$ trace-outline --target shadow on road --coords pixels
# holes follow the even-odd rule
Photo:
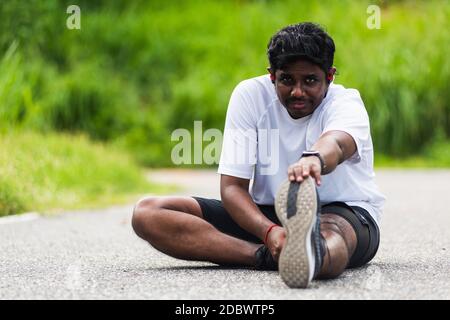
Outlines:
[[[222,270],[241,270],[258,271],[254,269],[254,268],[242,266],[228,266],[213,265],[209,266],[179,266],[161,267],[157,267],[145,269],[148,271],[152,270],[153,271],[175,271],[179,270],[183,271],[190,270],[196,271],[194,270],[209,270],[213,271]]]

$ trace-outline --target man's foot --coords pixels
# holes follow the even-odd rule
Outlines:
[[[262,245],[262,246],[258,248],[255,254],[256,260],[256,266],[255,266],[257,270],[278,270],[278,265],[271,254],[269,249],[264,245]]]
[[[282,184],[278,192],[275,202],[275,208],[278,217],[286,231],[286,242],[280,254],[279,263],[279,269],[280,275],[283,280],[289,287],[298,288],[306,288],[315,275],[319,272],[322,262],[323,252],[321,241],[319,215],[320,202],[313,179],[309,177],[301,183],[286,181]]]

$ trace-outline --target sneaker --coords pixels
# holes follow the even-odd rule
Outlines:
[[[255,253],[256,259],[256,266],[255,266],[257,270],[278,270],[278,265],[271,254],[269,249],[264,245],[260,246]]]
[[[286,241],[279,258],[279,269],[280,275],[283,280],[289,287],[296,288],[306,288],[315,275],[319,272],[322,264],[323,254],[322,239],[320,233],[320,202],[314,181],[310,176],[301,183],[286,181],[282,184],[276,196],[275,205],[276,212],[279,219],[286,231]]]

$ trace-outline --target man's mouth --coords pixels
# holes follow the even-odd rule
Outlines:
[[[294,101],[290,101],[288,104],[290,108],[297,109],[302,109],[306,107],[306,103],[305,101],[301,101],[298,100]]]

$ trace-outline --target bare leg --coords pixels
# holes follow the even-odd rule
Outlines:
[[[254,266],[256,262],[255,257],[255,251],[262,245],[252,243],[235,238],[219,231],[212,225],[203,219],[200,206],[196,200],[190,197],[149,197],[138,202],[134,210],[132,222],[133,228],[138,236],[147,241],[158,250],[176,258],[188,260],[207,261],[219,264]]]
[[[317,278],[321,279],[334,278],[340,275],[345,270],[356,247],[357,241],[356,234],[353,228],[349,222],[341,216],[331,213],[325,213],[321,215],[321,235],[325,238],[326,246],[326,250],[324,258],[323,265]]]

